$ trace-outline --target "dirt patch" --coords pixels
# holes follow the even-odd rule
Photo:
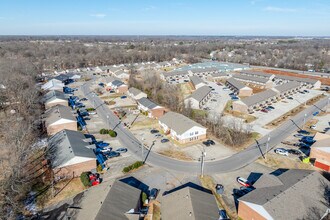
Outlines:
[[[141,120],[134,122],[132,126],[131,125],[131,130],[137,130],[147,128],[155,128],[157,127],[158,129],[158,121],[155,119],[153,119],[145,117],[144,116],[143,120]]]
[[[185,97],[191,94],[193,90],[193,89],[190,83],[182,83],[184,84],[179,84],[181,91],[184,97]]]
[[[265,88],[256,87],[252,87],[253,91],[254,94],[262,92],[266,90]]]
[[[192,161],[192,158],[184,153],[184,152],[172,149],[165,149],[167,150],[160,151],[159,154],[169,157],[185,161]]]
[[[205,174],[203,177],[199,176],[202,185],[203,187],[208,189],[211,190],[216,199],[216,201],[218,205],[218,207],[223,207],[221,208],[225,209],[227,214],[230,219],[237,219],[237,214],[235,210],[231,210],[227,204],[226,204],[224,200],[220,195],[216,193],[215,188],[216,184],[214,182],[213,178],[209,176],[205,176]]]

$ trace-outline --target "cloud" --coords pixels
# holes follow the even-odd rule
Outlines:
[[[282,12],[280,13],[285,12],[296,12],[299,10],[295,8],[285,8],[277,7],[269,6],[263,9],[264,11],[273,12]]]
[[[146,7],[142,10],[145,11],[151,11],[157,9],[157,7],[155,6],[150,6]]]
[[[90,16],[99,18],[103,18],[106,17],[106,14],[101,13],[98,13],[94,14],[90,14]]]

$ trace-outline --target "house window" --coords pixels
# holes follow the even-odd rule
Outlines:
[[[198,131],[195,131],[195,135],[199,134],[198,133]]]

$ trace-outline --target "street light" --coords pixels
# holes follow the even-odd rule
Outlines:
[[[270,136],[268,136],[266,146],[265,159],[266,157],[266,156],[268,152],[270,139]]]
[[[109,115],[105,116],[107,117],[107,119],[109,130],[110,128]]]

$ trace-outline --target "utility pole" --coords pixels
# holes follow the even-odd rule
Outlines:
[[[206,155],[206,153],[204,149],[203,148],[201,159],[201,176],[203,179],[204,173],[204,167],[205,159],[204,159]]]
[[[266,147],[265,158],[265,160],[268,152],[270,139],[270,137],[269,135],[267,140]]]

